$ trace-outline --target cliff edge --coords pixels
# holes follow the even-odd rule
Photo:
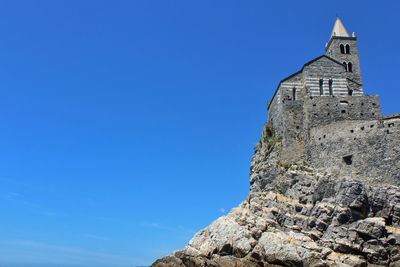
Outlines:
[[[173,266],[327,266],[400,266],[400,190],[397,183],[376,183],[375,180],[353,178],[352,176],[342,176],[341,172],[332,173],[323,168],[316,169],[305,161],[286,163],[282,160],[287,152],[283,148],[281,139],[275,133],[273,128],[266,123],[260,141],[256,146],[250,169],[250,190],[247,198],[236,208],[232,209],[228,215],[219,218],[206,228],[198,232],[184,249],[177,251],[153,263],[152,267]]]

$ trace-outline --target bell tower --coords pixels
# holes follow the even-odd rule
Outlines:
[[[327,44],[325,50],[327,55],[332,58],[342,63],[345,67],[349,86],[352,91],[357,90],[362,90],[362,84],[360,67],[358,51],[357,40],[354,31],[352,36],[349,35],[342,22],[337,18],[334,25],[330,38]]]

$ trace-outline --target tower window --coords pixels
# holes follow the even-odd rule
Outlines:
[[[324,91],[323,93],[323,79],[320,79],[319,82],[320,95],[323,95]]]
[[[333,80],[331,79],[329,79],[329,95],[333,95]]]
[[[350,61],[347,66],[348,66],[348,72],[352,72],[352,64]]]
[[[351,96],[353,95],[353,90],[349,88],[348,89],[348,95]]]
[[[346,73],[348,71],[347,68],[347,63],[345,62],[343,62],[344,68],[345,66],[345,68]]]
[[[345,48],[343,44],[340,44],[340,50],[341,54],[345,54]]]
[[[293,95],[292,94],[293,101],[296,100],[296,88],[294,87],[292,91],[292,93]]]
[[[350,46],[347,44],[345,47],[345,49],[346,51],[345,50],[346,54],[350,54]]]

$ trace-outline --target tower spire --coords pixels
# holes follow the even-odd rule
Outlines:
[[[337,17],[331,34],[331,38],[335,36],[342,37],[350,37],[350,36],[344,26],[340,19]]]

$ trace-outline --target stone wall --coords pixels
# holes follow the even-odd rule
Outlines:
[[[302,75],[300,73],[296,75],[288,79],[287,79],[280,83],[279,89],[281,97],[280,100],[281,103],[285,101],[301,100],[305,98],[306,97],[306,93],[304,89],[304,84]],[[293,97],[293,89],[296,89],[296,93],[295,100]]]
[[[363,120],[357,120],[337,121],[327,125],[315,127],[310,129],[310,138],[306,149],[309,162],[317,168],[323,168],[329,172],[336,173],[342,176],[349,176],[363,180],[370,184],[382,183],[383,182],[400,186],[400,118],[391,118],[393,119]]]
[[[336,121],[355,120],[365,120],[378,119],[382,118],[380,109],[379,98],[378,96],[326,96],[322,97],[316,97],[307,99],[304,104],[305,129],[329,124]]]
[[[303,73],[304,77],[319,78],[317,79],[322,78],[326,79],[333,78],[346,78],[345,69],[343,65],[332,60],[325,56],[321,56],[323,57],[318,58],[312,62],[305,65],[303,69]]]
[[[270,105],[268,121],[275,129],[276,135],[282,137],[282,145],[286,152],[282,161],[288,163],[301,161],[305,158],[312,159],[319,156],[311,151],[314,147],[314,143],[309,146],[306,145],[312,143],[312,139],[319,127],[327,126],[330,132],[335,134],[343,130],[334,123],[343,122],[343,125],[349,125],[353,121],[359,121],[382,120],[383,118],[381,114],[379,100],[378,96],[319,96],[321,97],[307,98],[305,100],[287,101],[283,101],[280,104],[276,103],[278,98],[276,96]],[[326,127],[322,128],[326,133],[321,135],[325,136],[328,131]],[[330,125],[335,125],[332,129]]]
[[[286,135],[284,133],[285,129],[283,120],[286,115],[284,108],[284,104],[288,103],[293,102],[292,93],[293,88],[296,88],[296,101],[300,100],[305,98],[306,93],[303,86],[302,74],[300,72],[281,81],[272,99],[268,105],[268,123],[274,127],[278,135],[282,136]]]
[[[307,85],[310,91],[310,95],[314,97],[321,96],[320,87],[320,81],[322,78],[323,84],[322,82],[323,92],[322,96],[329,96],[330,94],[330,79],[332,82],[332,95],[341,95],[345,96],[349,95],[348,84],[348,83],[347,79],[343,78],[329,78],[311,77],[307,77],[306,82]],[[362,95],[362,93],[360,90],[356,92],[355,91],[353,95]]]
[[[283,114],[285,114],[282,119],[284,130],[282,133],[282,143],[283,149],[288,152],[282,154],[282,162],[287,163],[295,162],[300,160],[304,158],[303,123],[303,106],[304,102],[300,100],[296,101],[287,101],[282,104],[283,109]]]
[[[282,136],[283,134],[284,129],[283,124],[283,118],[282,113],[283,115],[283,109],[282,105],[280,101],[280,94],[279,87],[273,98],[268,106],[268,111],[267,115],[268,119],[268,123],[273,126],[277,134],[277,135]]]

